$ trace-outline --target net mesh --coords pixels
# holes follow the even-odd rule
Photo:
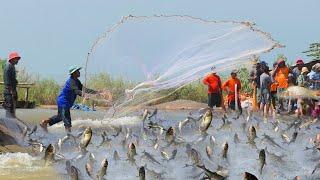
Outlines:
[[[217,73],[235,68],[247,63],[252,56],[262,53],[268,52],[275,48],[282,47],[278,42],[273,39],[270,35],[256,28],[253,23],[247,22],[225,21],[217,21],[205,20],[189,16],[176,15],[135,16],[130,15],[123,18],[99,37],[92,46],[88,54],[85,70],[85,81],[94,74],[107,72],[113,77],[123,77],[132,81],[137,82],[134,88],[126,90],[122,97],[116,100],[110,114],[120,116],[125,115],[144,106],[161,102],[167,98],[182,87],[205,76],[209,72],[211,67],[215,66]]]

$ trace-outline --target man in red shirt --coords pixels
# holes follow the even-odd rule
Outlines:
[[[223,103],[222,94],[221,81],[220,77],[216,74],[215,67],[212,67],[211,70],[212,72],[206,76],[203,80],[203,83],[208,86],[208,106],[212,108],[215,106],[218,107],[224,107],[222,101]]]
[[[235,107],[237,101],[238,108],[241,115],[242,113],[242,109],[240,101],[240,97],[239,93],[241,89],[241,83],[239,79],[237,77],[238,70],[233,70],[231,73],[231,77],[222,85],[222,89],[226,90],[228,95],[228,105],[230,109],[236,110]],[[237,99],[236,101],[236,96],[235,91],[236,93],[236,86],[237,88]]]

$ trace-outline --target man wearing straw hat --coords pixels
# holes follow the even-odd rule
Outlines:
[[[67,132],[71,132],[71,119],[70,110],[73,105],[75,101],[77,96],[83,96],[82,90],[83,86],[79,79],[80,75],[80,71],[81,67],[75,66],[71,66],[69,69],[69,74],[70,76],[66,82],[57,99],[58,113],[57,115],[51,117],[51,118],[44,120],[41,121],[40,125],[46,132],[47,130],[47,125],[51,126],[59,122],[63,121],[64,123],[65,129]],[[93,90],[85,88],[86,92],[86,93],[95,94],[100,94],[100,92]]]
[[[253,90],[253,108],[256,110],[260,109],[259,108],[260,94],[260,89],[259,91],[260,85],[260,76],[263,72],[261,70],[261,65],[259,56],[254,56],[251,62],[252,62],[252,68],[249,75],[250,76],[250,80],[252,84]]]

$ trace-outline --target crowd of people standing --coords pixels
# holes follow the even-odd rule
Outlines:
[[[297,86],[316,91],[320,89],[320,63],[314,64],[310,70],[308,68],[302,59],[296,60],[295,65],[290,67],[287,65],[284,57],[279,57],[275,63],[274,61],[272,68],[264,61],[260,61],[259,57],[254,57],[252,61],[252,66],[249,77],[253,90],[253,106],[255,106],[257,110],[260,109],[261,113],[265,118],[274,113],[295,114],[299,117],[302,115],[309,115],[317,119],[320,114],[320,104],[315,100],[308,99],[282,98],[279,95],[283,93],[291,86]],[[227,95],[227,102],[228,107],[234,110],[238,108],[239,112],[242,113],[240,98],[241,80],[237,78],[238,71],[234,69],[231,73],[231,76],[227,81],[223,83],[217,73],[215,68],[213,67],[208,75],[203,79],[203,83],[208,86],[208,106],[212,108],[213,106],[225,108],[223,98],[223,91],[226,91]]]

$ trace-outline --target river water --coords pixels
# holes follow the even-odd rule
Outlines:
[[[142,124],[140,114],[114,119],[104,118],[104,112],[83,112],[75,109],[72,113],[73,121],[73,134],[83,131],[86,126],[90,126],[93,130],[92,140],[87,149],[95,156],[94,173],[98,172],[102,158],[107,158],[109,162],[106,179],[138,179],[138,167],[130,164],[126,159],[127,145],[123,147],[121,143],[126,134],[122,133],[116,137],[112,137],[116,132],[111,126],[122,126],[124,132],[128,128],[132,130],[132,135],[128,142],[135,142],[137,150],[136,162],[138,166],[147,165],[146,179],[157,179],[147,170],[151,170],[162,174],[162,179],[199,179],[204,176],[195,176],[202,172],[202,169],[184,166],[192,163],[186,154],[185,144],[188,143],[200,153],[203,164],[212,171],[216,171],[219,164],[228,172],[228,179],[234,180],[241,179],[245,171],[252,173],[260,179],[292,179],[296,176],[300,176],[304,179],[320,179],[320,169],[311,175],[312,170],[319,162],[319,152],[310,150],[305,151],[305,147],[314,145],[310,140],[314,138],[319,131],[316,124],[311,125],[310,129],[300,128],[295,142],[288,145],[281,137],[282,132],[291,137],[295,128],[285,131],[281,131],[297,119],[289,116],[278,116],[274,119],[269,119],[269,123],[264,123],[259,115],[253,115],[248,122],[245,114],[237,119],[235,114],[228,112],[228,120],[233,123],[228,126],[222,126],[221,113],[215,110],[213,120],[208,132],[209,136],[203,141],[196,141],[201,137],[198,131],[198,124],[188,124],[180,133],[177,127],[179,122],[188,116],[189,112],[185,111],[159,111],[157,117],[151,120],[160,123],[166,128],[171,126],[175,127],[176,135],[185,140],[184,144],[166,146],[163,133],[159,142],[160,149],[155,149],[151,140],[156,138],[150,134],[145,141],[141,134]],[[70,179],[65,169],[65,160],[71,160],[71,164],[78,168],[80,172],[80,179],[90,179],[85,170],[85,164],[89,162],[88,152],[84,158],[76,159],[79,154],[78,147],[79,139],[75,142],[70,140],[63,144],[61,151],[55,150],[66,159],[56,157],[57,161],[50,167],[44,167],[42,159],[44,152],[32,154],[18,153],[4,154],[0,155],[0,179]],[[60,123],[49,128],[49,134],[44,133],[39,127],[37,132],[29,137],[40,140],[46,146],[51,143],[55,144],[66,135],[63,124]],[[17,110],[17,116],[32,124],[37,124],[42,119],[54,115],[57,111],[44,109],[22,110]],[[247,143],[247,132],[250,125],[254,125],[257,129],[256,148]],[[259,149],[267,149],[265,166],[260,175],[259,168]],[[178,152],[176,158],[170,161],[163,160],[160,154],[160,150],[165,151],[170,155],[175,148]],[[143,151],[150,152],[162,165],[155,164],[143,157]],[[102,140],[101,134],[104,130],[112,140],[110,144],[99,145]],[[227,160],[221,157],[222,147],[224,142],[228,142],[229,148]],[[276,147],[270,142],[263,139],[264,134],[268,135],[283,148]],[[205,147],[210,146],[213,150],[213,158],[209,159],[206,154]],[[281,122],[279,131],[275,132],[272,123],[277,120]],[[119,153],[120,161],[113,161],[113,154],[116,149]],[[239,135],[240,143],[234,143],[235,132]],[[217,140],[214,145],[209,142],[211,135]],[[193,113],[193,116],[198,116],[198,113]]]

